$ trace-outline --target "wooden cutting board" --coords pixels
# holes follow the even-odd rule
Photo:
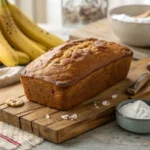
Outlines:
[[[24,130],[35,134],[42,137],[47,140],[57,143],[61,143],[62,142],[78,135],[89,130],[99,126],[112,120],[115,118],[115,106],[122,101],[133,97],[129,96],[131,95],[126,94],[126,89],[141,75],[147,71],[146,66],[150,60],[150,56],[149,58],[143,59],[132,63],[130,71],[127,78],[123,81],[112,87],[100,93],[96,96],[71,109],[67,111],[60,111],[53,109],[28,101],[25,96],[19,97],[24,99],[25,105],[21,107],[17,108],[13,108],[9,107],[5,104],[5,100],[9,98],[16,97],[23,95],[23,90],[21,84],[12,85],[12,86],[0,89],[0,120],[15,126]],[[141,98],[150,99],[150,83],[148,83],[146,87],[142,89],[142,91],[133,98]],[[67,114],[71,115],[76,113],[78,116],[76,120],[63,120],[60,116]],[[111,104],[107,106],[102,105],[101,102],[107,99]],[[97,108],[94,106],[93,101],[97,101],[97,99],[100,103]],[[112,99],[112,94],[116,94],[119,96],[115,99]],[[50,117],[48,120],[46,117],[48,113]]]
[[[150,56],[150,48],[144,48],[129,46],[122,43],[121,42],[117,36],[113,33],[111,26],[109,23],[110,22],[106,19],[101,19],[103,20],[100,20],[85,26],[80,29],[75,30],[74,32],[70,34],[70,39],[86,38],[90,37],[88,38],[92,37],[100,39],[108,40],[109,41],[113,41],[119,43],[128,47],[134,52],[134,58],[136,59],[140,59],[145,58],[149,56]]]

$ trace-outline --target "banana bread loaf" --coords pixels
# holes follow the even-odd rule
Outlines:
[[[130,65],[133,53],[127,48],[117,44],[113,42],[109,42],[92,38],[88,39],[77,40],[71,41],[63,45],[57,47],[41,56],[29,64],[24,70],[21,74],[21,81],[23,85],[24,89],[26,95],[29,100],[47,106],[61,110],[67,110],[102,91],[117,83],[122,80],[126,77],[129,70]]]

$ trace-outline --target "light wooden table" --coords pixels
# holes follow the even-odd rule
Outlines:
[[[112,41],[119,43],[128,47],[134,52],[134,59],[140,59],[145,58],[149,56],[150,56],[150,48],[142,48],[130,46],[126,45],[122,43],[121,42],[118,37],[114,34],[110,25],[108,19],[104,19],[100,20],[85,26],[80,29],[78,29],[71,33],[70,38],[70,39],[74,39],[83,38],[92,37],[96,38],[101,39]]]

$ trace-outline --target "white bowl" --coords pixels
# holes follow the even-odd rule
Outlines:
[[[125,14],[131,16],[135,16],[143,13],[150,9],[150,5],[125,5],[127,6],[123,6],[115,8],[110,10],[108,15],[110,22],[110,24],[114,32],[120,39],[123,43],[134,46],[146,47],[150,46],[150,23],[134,23],[124,22],[112,19],[111,15],[112,16],[114,14]]]

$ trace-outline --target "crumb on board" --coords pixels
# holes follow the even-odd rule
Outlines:
[[[108,101],[104,101],[103,100],[102,105],[106,106],[110,105],[110,102]]]
[[[113,94],[112,97],[112,99],[116,99],[118,96],[118,94]]]
[[[67,115],[62,115],[61,118],[65,120],[76,120],[78,116],[76,113],[72,115],[65,114]]]
[[[65,120],[69,119],[69,115],[68,114],[66,115],[62,115],[61,118]]]
[[[50,117],[50,115],[48,114],[44,117],[47,119],[51,118]]]

